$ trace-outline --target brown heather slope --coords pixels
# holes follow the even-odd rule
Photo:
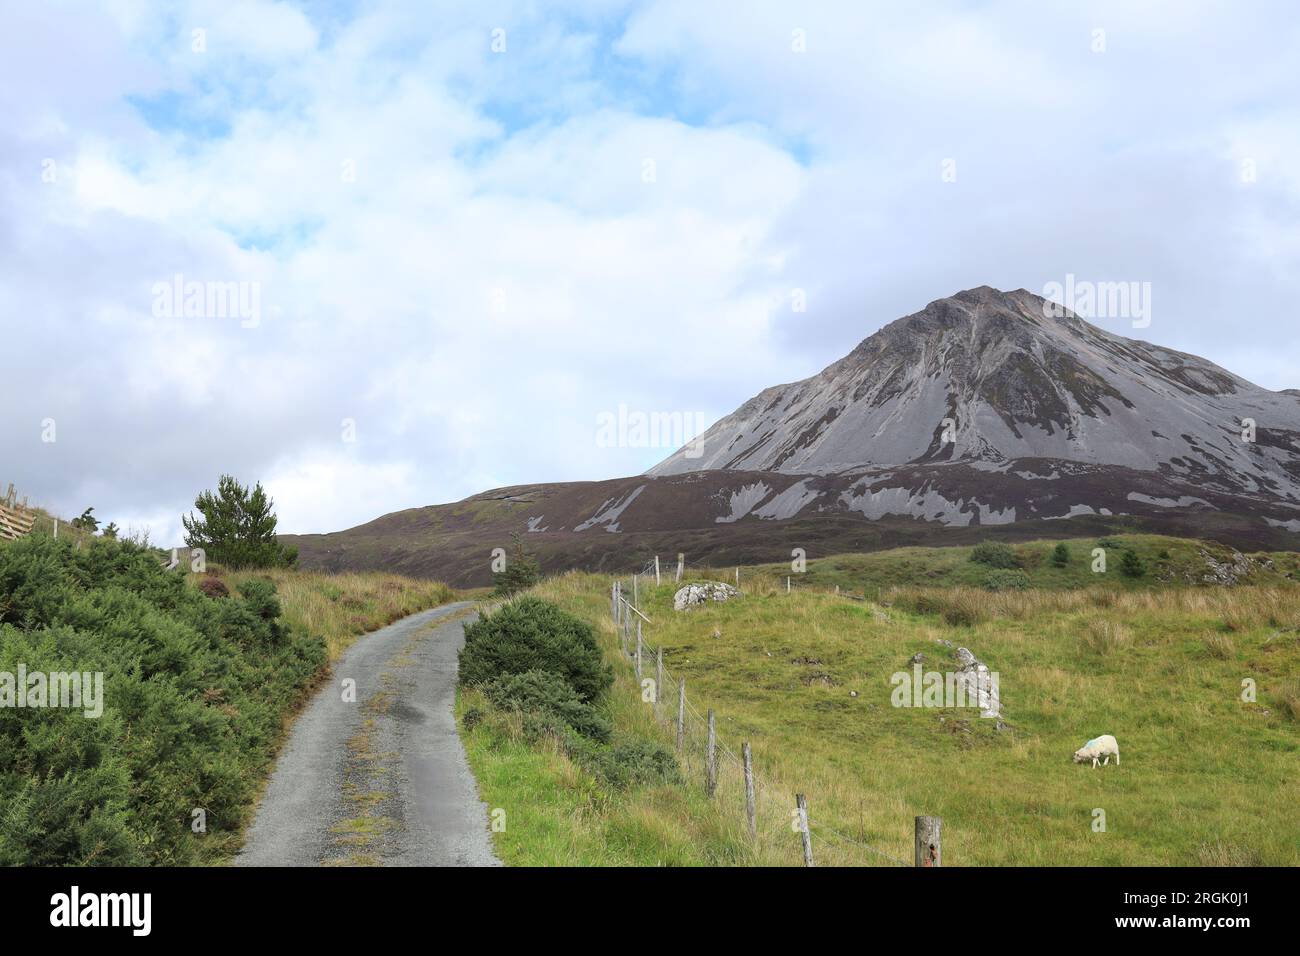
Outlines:
[[[343,532],[281,537],[300,548],[300,562],[305,568],[329,570],[385,570],[468,586],[490,583],[491,550],[509,547],[512,533],[520,533],[547,573],[570,569],[625,571],[640,568],[657,553],[667,562],[680,550],[694,563],[749,564],[787,560],[793,547],[803,548],[809,557],[912,545],[963,545],[990,538],[1024,540],[1135,531],[1204,538],[1248,550],[1290,550],[1296,547],[1296,534],[1267,522],[1296,517],[1276,502],[1203,492],[1148,472],[1034,459],[1012,463],[1008,471],[990,472],[963,464],[923,465],[842,475],[804,476],[764,472],[711,471],[659,477],[639,476],[596,482],[555,483],[495,489],[456,503],[403,510]],[[872,508],[911,509],[915,514],[875,514]],[[1099,513],[1066,517],[1082,503]]]

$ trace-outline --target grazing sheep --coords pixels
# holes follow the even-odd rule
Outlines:
[[[1074,753],[1073,757],[1074,763],[1081,763],[1091,759],[1093,768],[1098,766],[1099,757],[1105,756],[1104,766],[1109,763],[1110,756],[1114,756],[1118,767],[1120,760],[1119,748],[1115,737],[1111,735],[1103,735],[1089,741]]]

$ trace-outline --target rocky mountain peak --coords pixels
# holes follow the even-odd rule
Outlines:
[[[931,302],[921,310],[884,325],[839,361],[803,381],[766,389],[714,425],[696,443],[691,458],[682,449],[649,471],[653,476],[714,469],[768,470],[796,474],[829,474],[871,468],[963,461],[1002,467],[1021,458],[1054,459],[1164,472],[1175,477],[1211,479],[1225,488],[1300,497],[1300,405],[1291,396],[1262,389],[1201,358],[1114,334],[1070,314],[1057,317],[1043,298],[1023,289],[1007,292],[983,285]],[[1246,443],[1241,437],[1243,419],[1252,419],[1267,440]]]

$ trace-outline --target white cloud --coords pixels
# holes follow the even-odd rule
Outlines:
[[[843,354],[882,323],[968,285],[1039,286],[1066,273],[1156,281],[1155,341],[1202,353],[1265,385],[1288,386],[1285,357],[1300,347],[1280,305],[1297,296],[1295,76],[1277,65],[1295,58],[1295,37],[1212,3],[1198,5],[1200,26],[1162,6],[1156,13],[1108,3],[1073,11],[1012,2],[917,11],[845,5],[638,3],[619,34],[622,3],[569,4],[563,17],[504,2],[459,9],[388,2],[357,16],[274,2],[155,4],[119,0],[97,15],[55,6],[20,9],[0,42],[0,297],[13,354],[39,357],[5,373],[4,459],[22,489],[69,515],[92,503],[107,520],[147,522],[167,544],[196,493],[225,471],[272,488],[285,531],[325,530],[508,483],[609,477],[643,470],[670,450],[598,448],[595,416],[619,408],[721,415],[764,386],[804,376]],[[263,321],[251,330],[230,319],[155,319],[149,290],[177,273],[198,281],[261,283]],[[1259,181],[1244,189],[1237,172],[1242,157],[1258,157]],[[57,445],[38,441],[43,417],[60,421]],[[190,51],[189,29],[208,28],[208,54]],[[490,29],[508,29],[508,53],[489,52]],[[1104,55],[1087,48],[1095,26],[1108,30]],[[956,158],[958,182],[941,182],[939,162]],[[41,182],[43,158],[58,159],[58,182]],[[341,441],[341,419],[356,419],[359,441]],[[792,289],[807,291],[808,312],[791,311]],[[792,29],[806,30],[807,53],[791,51]]]

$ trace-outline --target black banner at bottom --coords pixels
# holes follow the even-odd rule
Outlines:
[[[1108,932],[1187,943],[1198,938],[1218,947],[1262,930],[1271,936],[1293,926],[1296,871],[1284,869],[788,869],[614,870],[254,869],[0,870],[0,904],[6,943],[33,936],[78,934],[80,944],[97,937],[128,943],[151,940],[216,944],[259,940],[277,927],[298,942],[372,940],[376,931],[461,928],[499,940],[519,934],[537,943],[539,933],[582,931],[607,921],[615,931],[661,920],[665,931],[686,922],[715,924],[719,934],[780,932],[784,925],[804,935],[817,926],[853,927],[853,934],[890,930],[933,941],[991,943],[1060,939],[1062,934]]]

